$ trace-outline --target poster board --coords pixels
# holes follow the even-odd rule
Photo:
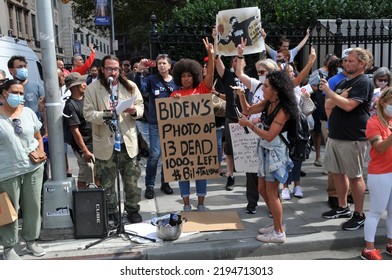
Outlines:
[[[162,164],[166,182],[181,181],[185,181],[198,179],[219,178],[218,150],[217,145],[216,126],[211,94],[201,94],[199,95],[186,96],[179,98],[164,98],[156,99],[156,109],[161,148]]]
[[[251,129],[247,135],[244,131],[244,128],[237,123],[229,123],[230,130],[230,134],[232,141],[234,162],[236,171],[239,172],[257,173],[259,162],[257,154],[257,143],[259,136],[255,134]]]
[[[216,45],[215,47],[217,54],[227,56],[233,56],[237,55],[237,45],[241,43],[241,37],[247,40],[247,44],[244,50],[244,55],[248,54],[259,53],[265,50],[265,45],[264,40],[261,35],[261,23],[260,10],[256,7],[250,7],[248,8],[232,9],[219,11],[216,17],[216,26],[217,36],[215,41]]]

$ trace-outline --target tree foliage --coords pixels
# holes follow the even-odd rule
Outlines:
[[[216,14],[221,10],[236,8],[237,1],[233,0],[114,0],[115,30],[116,34],[127,36],[132,43],[134,48],[138,50],[148,49],[148,38],[150,27],[150,15],[155,12],[160,27],[169,22],[189,25],[202,24],[210,24],[215,21]],[[314,25],[318,19],[334,19],[339,17],[343,19],[356,19],[389,18],[392,13],[392,5],[387,1],[361,0],[267,0],[241,0],[241,7],[252,7],[256,6],[260,8],[263,25],[269,24],[284,27],[304,28]],[[82,25],[94,26],[94,0],[78,0],[73,3],[74,12]],[[102,30],[108,32],[108,28],[104,26]]]

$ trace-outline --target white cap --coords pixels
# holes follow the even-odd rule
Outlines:
[[[342,55],[341,58],[343,59],[348,56],[348,54],[352,49],[353,48],[350,48],[346,49],[342,51]]]

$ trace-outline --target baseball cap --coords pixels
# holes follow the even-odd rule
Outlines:
[[[65,84],[67,89],[69,89],[73,87],[74,86],[79,85],[86,82],[87,75],[83,75],[83,77],[81,74],[77,72],[73,72],[71,73],[65,77]]]
[[[353,48],[350,48],[346,49],[342,51],[342,55],[341,58],[343,59],[347,57],[349,53],[352,49]]]

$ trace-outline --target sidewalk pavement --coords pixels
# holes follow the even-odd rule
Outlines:
[[[46,239],[38,241],[45,249],[47,254],[41,258],[37,258],[27,253],[22,240],[16,251],[21,254],[23,259],[142,259],[161,260],[178,259],[182,260],[199,259],[203,260],[248,258],[252,257],[357,247],[364,246],[363,228],[355,231],[345,231],[341,229],[341,224],[348,219],[325,219],[321,217],[322,212],[329,210],[326,190],[327,176],[323,174],[323,168],[313,166],[314,154],[304,163],[302,170],[307,173],[307,177],[301,177],[301,184],[303,188],[304,198],[300,199],[294,197],[288,201],[283,201],[283,218],[287,228],[286,232],[287,240],[285,244],[268,244],[257,241],[258,229],[271,224],[273,220],[268,217],[268,211],[261,197],[256,215],[245,213],[246,201],[245,173],[235,173],[235,187],[233,191],[225,191],[226,177],[208,180],[208,191],[205,202],[207,211],[237,211],[245,230],[227,231],[202,232],[184,237],[171,241],[141,244],[130,241],[128,236],[123,235],[103,241],[85,250],[85,246],[99,239],[73,239],[73,229],[50,230],[53,240]],[[140,162],[142,170],[142,175],[139,180],[139,185],[142,189],[141,214],[144,221],[155,217],[182,210],[182,201],[179,191],[178,183],[170,183],[175,193],[169,196],[160,191],[160,184],[156,184],[155,192],[157,196],[151,200],[144,199],[144,179],[146,158],[142,158]],[[385,213],[379,224],[377,232],[376,241],[384,242],[386,234]],[[73,176],[77,176],[77,165],[71,150],[68,155]],[[191,203],[194,210],[197,204],[193,182],[191,188]],[[366,193],[364,211],[369,209],[369,195]],[[47,235],[47,230],[43,229],[41,236]]]

